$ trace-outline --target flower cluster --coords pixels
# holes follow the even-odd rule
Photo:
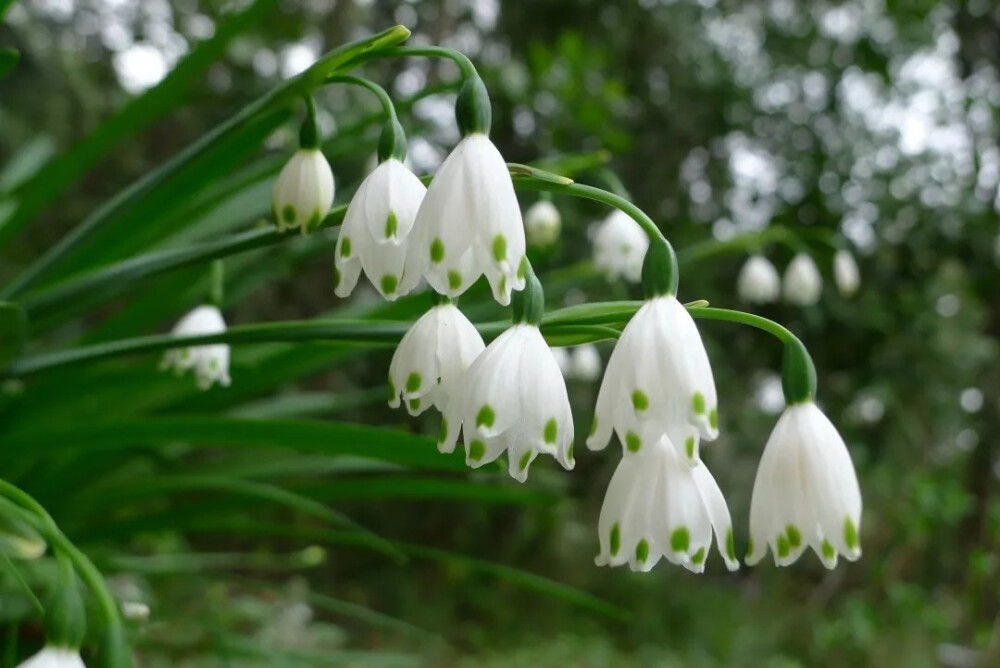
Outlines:
[[[538,454],[550,455],[566,470],[574,468],[575,429],[565,380],[595,381],[601,374],[601,357],[594,345],[551,349],[541,331],[545,295],[526,255],[527,242],[543,249],[559,240],[560,214],[548,199],[541,199],[522,217],[507,164],[489,137],[489,100],[481,81],[470,76],[459,95],[455,111],[463,136],[427,187],[404,165],[405,139],[393,112],[379,145],[379,163],[359,187],[348,205],[334,253],[336,295],[348,297],[363,273],[385,299],[393,300],[429,283],[435,303],[402,337],[389,366],[390,405],[416,416],[433,407],[442,414],[438,449],[451,454],[461,438],[468,467],[479,468],[506,456],[509,475],[524,483]],[[677,259],[671,246],[644,213],[608,192],[601,198],[617,208],[593,230],[594,264],[608,276],[641,283],[646,298],[624,326],[603,372],[587,446],[600,451],[616,436],[621,445],[621,459],[609,485],[598,523],[600,550],[595,563],[647,571],[662,559],[701,573],[714,545],[727,569],[738,569],[733,527],[725,497],[702,457],[702,443],[717,439],[720,427],[717,393],[709,356],[692,313],[761,327],[761,318],[732,311],[687,307],[677,299]],[[788,405],[763,451],[751,499],[749,564],[757,563],[769,549],[778,565],[788,565],[810,546],[827,567],[860,556],[861,495],[844,440],[814,402],[815,371],[802,343],[777,323],[763,322],[787,346],[783,382]],[[302,132],[302,147],[278,177],[273,202],[278,228],[314,229],[328,213],[334,184],[309,118]],[[782,293],[792,303],[807,305],[817,302],[823,283],[811,257],[800,253],[790,263],[783,278],[762,254],[749,258],[739,275],[739,295],[746,301],[766,304]],[[513,304],[513,324],[488,343],[453,301],[484,275],[498,304]],[[228,384],[228,347],[214,343],[171,352],[164,363],[178,369],[195,368],[201,385]],[[199,307],[177,325],[176,335],[211,334],[226,330],[221,314],[213,307]],[[834,258],[834,276],[843,294],[856,290],[860,279],[852,255],[842,250]]]

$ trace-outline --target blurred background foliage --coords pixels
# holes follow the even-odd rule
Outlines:
[[[1000,10],[989,0],[920,1],[664,0],[409,1],[25,0],[14,4],[0,28],[0,44],[20,50],[20,64],[0,84],[0,285],[6,283],[108,199],[327,50],[398,22],[414,30],[410,42],[459,48],[477,62],[494,98],[494,138],[509,161],[530,162],[583,153],[587,167],[602,159],[672,240],[683,258],[680,298],[739,308],[734,279],[749,250],[762,249],[781,269],[804,243],[829,283],[816,307],[767,306],[760,312],[787,324],[807,342],[820,372],[820,402],[849,442],[865,496],[862,561],[827,572],[811,556],[782,571],[767,565],[727,575],[713,557],[703,577],[664,565],[645,576],[594,567],[596,518],[617,454],[581,454],[571,476],[541,460],[523,487],[498,470],[466,472],[457,459],[436,456],[428,437],[386,436],[376,456],[364,456],[365,437],[340,425],[354,421],[434,437],[437,420],[388,411],[383,402],[390,351],[337,344],[258,345],[234,348],[231,388],[197,392],[191,379],[159,374],[151,356],[112,360],[4,382],[0,399],[0,475],[35,495],[110,578],[118,596],[152,609],[134,628],[139,665],[1000,666],[1000,454],[998,238]],[[122,285],[119,293],[45,307],[46,289],[134,255],[211,239],[263,224],[274,176],[295,143],[294,109],[269,114],[114,216],[28,292],[32,353],[162,331],[207,295],[206,264]],[[720,394],[722,437],[703,452],[728,498],[742,546],[756,461],[781,405],[778,345],[753,331],[703,322]],[[413,319],[430,304],[425,295],[383,305],[371,292],[341,303],[332,292],[332,236],[322,234],[236,255],[227,261],[226,315],[231,325],[321,315]],[[400,105],[415,170],[429,174],[455,142],[451,63],[413,59],[366,65],[361,72],[386,86]],[[605,282],[589,265],[588,225],[607,213],[588,203],[557,200],[565,222],[562,242],[534,259],[552,305],[639,296],[634,288]],[[332,86],[319,94],[328,155],[343,204],[372,163],[379,107],[364,91]],[[0,568],[0,655],[8,666],[42,641],[40,620],[14,570]],[[838,296],[830,280],[831,232],[847,240],[859,256],[863,287],[853,299]],[[578,430],[589,422],[596,384],[571,383]],[[503,315],[480,287],[462,303],[474,320]],[[29,586],[44,590],[51,572],[21,568]],[[583,170],[580,180],[608,185],[601,170]]]

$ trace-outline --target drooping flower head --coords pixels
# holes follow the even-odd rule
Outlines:
[[[422,275],[437,292],[452,297],[458,297],[483,274],[489,282],[495,299],[502,305],[510,304],[511,292],[524,288],[525,235],[520,209],[506,163],[489,137],[489,100],[481,80],[476,77],[467,81],[459,95],[456,112],[464,137],[445,160],[435,176],[418,211],[407,254],[404,282],[406,289],[411,289]],[[479,119],[471,123],[469,115]],[[476,113],[466,110],[474,106]]]
[[[160,367],[164,369],[173,369],[180,373],[192,369],[195,373],[199,389],[207,390],[215,383],[224,386],[230,386],[229,366],[230,352],[230,345],[220,343],[169,349],[166,353]],[[202,305],[192,310],[179,321],[172,331],[172,335],[180,337],[220,334],[226,332],[226,324],[221,313],[217,307],[210,305]]]
[[[521,482],[527,478],[529,466],[539,453],[553,455],[566,470],[573,468],[574,425],[566,386],[556,359],[539,330],[543,309],[543,297],[540,284],[528,265],[526,271],[526,289],[515,302],[514,324],[491,343],[470,367],[466,376],[462,413],[462,425],[468,466],[477,467],[493,461],[506,450],[510,475]]]
[[[636,221],[622,211],[616,209],[603,220],[596,228],[593,235],[594,264],[612,280],[622,277],[629,282],[638,282],[641,277],[643,261],[649,245],[649,237]]]
[[[690,459],[697,459],[700,437],[712,440],[718,435],[717,400],[714,379],[706,351],[693,319],[682,304],[672,295],[661,295],[646,301],[625,327],[609,359],[598,396],[593,427],[586,443],[592,450],[605,448],[614,430],[627,452],[638,452],[646,445],[653,445],[664,434],[684,449]]]
[[[416,215],[426,191],[420,180],[395,157],[390,157],[382,162],[366,177],[351,200],[340,231],[335,251],[336,280],[335,293],[341,297],[349,297],[356,284],[362,269],[377,291],[386,299],[394,300],[415,286],[415,282],[403,282],[403,275],[408,245]]]
[[[567,378],[579,381],[590,382],[600,378],[603,365],[600,354],[596,346],[592,344],[583,344],[572,349],[569,364],[569,371]]]
[[[784,297],[787,302],[800,306],[813,306],[819,301],[822,290],[822,279],[816,264],[808,254],[799,253],[792,260],[786,269],[784,276],[784,283],[783,287]]]
[[[694,572],[702,572],[714,537],[719,552],[729,570],[737,569],[730,514],[721,490],[703,462],[693,464],[667,437],[663,437],[635,453],[625,453],[610,482],[599,519],[600,552],[594,561],[599,565],[619,566],[628,563],[632,570],[648,571],[663,557]]]
[[[833,259],[833,270],[835,283],[841,295],[845,297],[850,297],[856,293],[860,285],[860,271],[853,255],[850,251],[842,249],[836,252]]]
[[[738,277],[737,288],[740,299],[749,303],[762,304],[776,301],[781,294],[781,279],[774,265],[763,255],[755,254],[750,257],[743,266]]]
[[[529,245],[537,247],[549,246],[559,239],[561,227],[561,217],[559,211],[551,201],[543,199],[530,206],[524,216],[524,223],[527,241]]]
[[[329,213],[334,197],[335,186],[332,171],[329,164],[319,148],[319,135],[315,117],[315,111],[311,98],[307,98],[308,102],[307,117],[303,123],[299,138],[300,148],[283,167],[275,183],[272,196],[272,209],[279,231],[301,228],[304,233],[315,227]]]
[[[465,386],[464,377],[467,369],[486,347],[477,330],[453,303],[444,303],[435,306],[422,316],[403,337],[392,358],[389,371],[390,396],[389,405],[395,408],[403,402],[411,415],[418,415],[432,405],[442,413],[442,431],[438,446],[445,452],[452,452],[461,425],[460,410]]]
[[[812,400],[787,406],[766,444],[758,468],[753,490],[750,514],[751,543],[745,560],[749,566],[758,563],[770,549],[777,565],[784,566],[795,562],[806,548],[811,547],[827,568],[835,568],[839,554],[853,561],[861,556],[860,539],[862,501],[856,474],[844,441],[834,426]]]

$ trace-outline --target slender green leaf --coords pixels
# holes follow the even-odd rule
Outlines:
[[[346,455],[369,458],[412,467],[445,470],[465,470],[461,455],[440,455],[432,439],[399,431],[354,424],[297,420],[247,420],[213,417],[151,417],[144,419],[66,425],[5,434],[0,461],[29,452],[48,456],[58,451],[101,448],[127,448],[142,445],[184,442],[221,446],[296,449],[333,455]]]
[[[18,192],[20,202],[18,212],[0,232],[0,247],[50,203],[102,159],[121,141],[169,113],[183,102],[188,88],[200,76],[219,58],[233,38],[264,19],[276,7],[276,0],[256,0],[252,5],[221,23],[212,37],[199,43],[161,82],[130,101],[115,115],[69,150],[54,159]]]
[[[0,298],[21,293],[65,257],[76,251],[84,239],[135,203],[143,196],[187,167],[189,163],[222,139],[259,115],[288,104],[304,92],[312,90],[328,75],[350,67],[351,60],[358,56],[400,43],[409,36],[409,31],[401,25],[331,51],[302,73],[279,86],[203,136],[161,167],[138,180],[100,207],[77,226],[39,260],[1,291]],[[8,224],[0,233],[15,226]]]

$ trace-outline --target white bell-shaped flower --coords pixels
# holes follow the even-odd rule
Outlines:
[[[490,344],[471,366],[466,377],[462,419],[467,464],[476,468],[493,461],[507,450],[510,475],[519,481],[526,481],[529,466],[539,453],[553,455],[565,469],[573,469],[574,426],[566,386],[555,358],[536,325],[521,323],[509,328]]]
[[[810,546],[828,569],[836,566],[838,553],[853,561],[862,555],[859,537],[862,506],[861,494],[855,471],[845,443],[833,424],[812,401],[788,406],[778,421],[766,445],[757,470],[750,509],[750,545],[746,559],[748,566],[757,563],[771,549],[776,565],[784,566],[794,562]]]
[[[841,295],[845,297],[849,297],[855,294],[860,286],[860,271],[853,254],[849,251],[841,249],[836,252],[833,259],[833,271],[835,283]]]
[[[403,337],[392,358],[389,369],[390,407],[397,408],[403,400],[410,415],[417,415],[433,405],[442,413],[441,433],[438,447],[444,452],[452,452],[461,424],[461,401],[464,390],[464,376],[467,369],[486,347],[475,327],[454,304],[444,303],[433,307],[418,320]]]
[[[739,297],[745,302],[759,304],[769,303],[777,300],[781,293],[781,279],[775,266],[763,255],[755,254],[750,257],[742,267],[738,277],[737,286]]]
[[[808,254],[799,253],[792,260],[785,271],[783,288],[784,298],[787,302],[803,307],[815,305],[819,301],[822,290],[822,279],[816,264]]]
[[[231,381],[229,373],[230,347],[226,344],[208,344],[167,350],[161,365],[162,369],[173,369],[180,373],[193,368],[199,389],[207,390],[215,383],[228,387]],[[221,313],[217,307],[210,305],[202,305],[191,311],[179,321],[172,331],[172,335],[180,337],[219,334],[226,331],[226,324]]]
[[[593,426],[587,444],[592,450],[605,448],[614,430],[628,453],[637,453],[667,433],[671,441],[683,447],[690,461],[697,461],[700,437],[713,441],[718,435],[717,400],[715,384],[707,353],[692,317],[675,296],[660,296],[646,301],[624,329],[610,357],[598,395]]]
[[[307,231],[315,227],[329,213],[334,197],[334,177],[328,161],[318,148],[304,148],[297,151],[282,169],[275,183],[272,198],[272,207],[279,231],[300,228]]]
[[[643,262],[649,243],[649,237],[639,224],[627,214],[616,209],[605,218],[596,228],[593,235],[594,262],[597,268],[607,275],[610,281],[621,277],[633,283],[640,281]]]
[[[600,354],[596,346],[592,344],[586,344],[575,347],[572,351],[570,360],[568,377],[578,381],[589,382],[599,379],[602,371],[603,365]]]
[[[482,275],[486,274],[495,299],[502,305],[510,304],[511,290],[522,290],[524,285],[525,235],[519,206],[507,166],[498,150],[485,134],[474,132],[463,138],[443,163],[434,178],[418,211],[408,250],[403,284],[405,290],[412,289],[423,276],[437,292],[453,297],[460,295]]]
[[[524,216],[524,223],[527,241],[529,245],[537,247],[544,247],[552,244],[559,239],[561,228],[561,217],[559,211],[551,201],[542,199],[529,207]]]
[[[420,180],[397,159],[389,158],[381,163],[365,178],[352,199],[345,216],[335,249],[335,264],[336,270],[335,293],[342,298],[351,295],[362,268],[375,289],[386,299],[393,300],[406,293],[400,290],[409,238],[417,213],[427,189]]]
[[[619,566],[628,563],[632,570],[648,571],[663,557],[694,572],[702,572],[714,537],[719,552],[729,570],[737,570],[731,519],[726,502],[718,485],[704,463],[699,461],[694,466],[665,436],[637,453],[624,455],[609,484],[599,519],[600,552],[594,561],[599,565]]]
[[[86,668],[78,650],[58,647],[46,646],[35,654],[19,664],[17,668]]]

